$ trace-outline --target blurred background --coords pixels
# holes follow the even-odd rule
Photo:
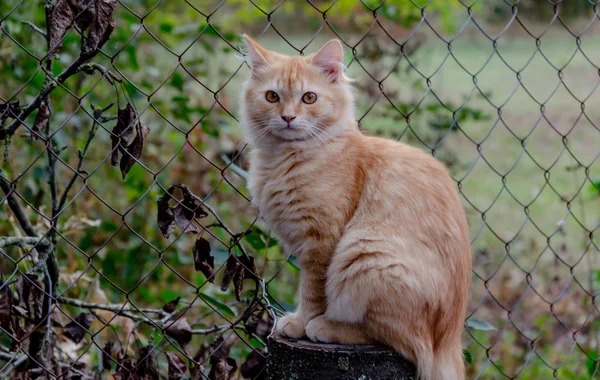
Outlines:
[[[346,46],[346,64],[355,82],[359,123],[364,132],[412,144],[434,155],[449,166],[467,212],[472,239],[473,277],[463,344],[469,379],[589,379],[599,374],[599,314],[600,138],[600,7],[592,0],[461,1],[357,0],[319,1],[213,0],[0,1],[0,137],[4,138],[0,201],[1,296],[0,371],[6,377],[118,378],[125,373],[164,377],[173,374],[197,378],[261,378],[264,374],[265,341],[274,316],[295,308],[299,267],[280,248],[256,212],[246,190],[247,153],[238,121],[240,87],[251,71],[241,58],[241,33],[248,33],[266,47],[287,54],[311,54],[330,38],[339,37]],[[115,24],[109,39],[106,35],[111,13]]]

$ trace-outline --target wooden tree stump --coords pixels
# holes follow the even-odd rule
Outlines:
[[[386,347],[370,345],[338,345],[313,343],[309,341],[288,339],[280,337],[271,337],[268,342],[267,380],[416,380],[415,369],[413,364],[392,350]]]

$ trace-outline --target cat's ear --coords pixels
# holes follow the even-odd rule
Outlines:
[[[246,54],[250,60],[252,67],[253,71],[265,68],[268,64],[267,58],[269,54],[268,50],[264,48],[256,41],[245,34],[242,36],[246,46]]]
[[[326,43],[311,59],[311,63],[321,68],[326,76],[328,76],[334,83],[344,77],[344,67],[343,62],[344,56],[343,45],[339,40],[333,39]]]

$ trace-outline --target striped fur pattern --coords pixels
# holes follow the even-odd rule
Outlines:
[[[446,168],[432,156],[402,143],[364,135],[358,130],[354,115],[354,98],[350,81],[344,73],[342,44],[336,40],[330,41],[315,54],[308,56],[285,56],[265,49],[249,37],[244,36],[253,71],[243,90],[242,112],[243,126],[251,147],[249,187],[253,201],[287,253],[295,255],[301,267],[298,309],[278,321],[275,332],[294,338],[306,337],[317,342],[348,344],[381,342],[390,346],[415,363],[421,380],[459,380],[465,377],[461,343],[471,272],[471,255],[466,217],[454,184]],[[308,91],[316,94],[316,101],[310,104],[302,100]]]

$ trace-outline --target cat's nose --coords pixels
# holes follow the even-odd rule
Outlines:
[[[285,122],[289,124],[290,122],[296,118],[296,116],[281,116],[281,117]]]

